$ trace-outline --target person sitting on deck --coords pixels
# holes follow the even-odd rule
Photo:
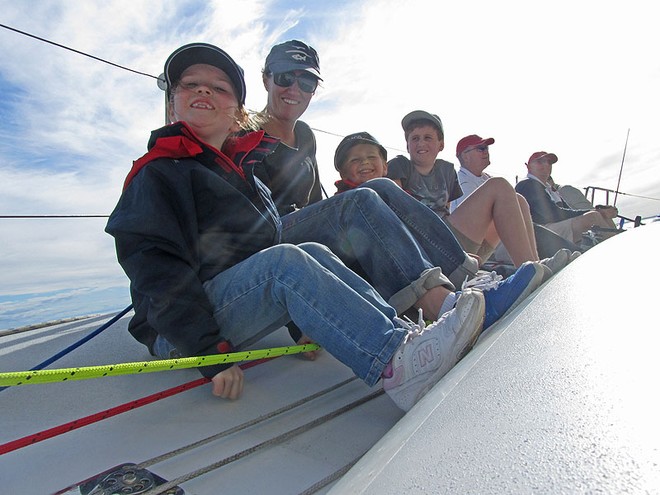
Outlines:
[[[558,161],[557,155],[543,151],[533,152],[526,164],[528,175],[515,186],[516,191],[525,197],[529,205],[533,221],[546,227],[571,242],[580,243],[584,233],[593,227],[597,227],[608,230],[612,228],[612,219],[618,215],[618,210],[614,207],[609,206],[595,210],[570,208],[565,202],[555,203],[557,198],[548,183],[554,163]]]

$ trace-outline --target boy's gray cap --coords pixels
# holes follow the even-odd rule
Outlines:
[[[411,122],[418,120],[427,120],[437,127],[444,135],[443,126],[441,120],[438,115],[434,114],[421,110],[416,110],[406,115],[402,120],[401,124],[404,131],[407,129]]]

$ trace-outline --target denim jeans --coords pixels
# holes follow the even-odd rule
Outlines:
[[[305,207],[282,217],[283,241],[294,244],[306,242],[316,242],[327,246],[348,266],[353,268],[359,265],[360,272],[390,305],[400,312],[409,308],[430,288],[441,285],[453,291],[454,286],[444,274],[445,270],[457,271],[467,256],[449,231],[449,248],[434,248],[432,261],[411,231],[375,191],[367,188],[357,188]],[[422,225],[411,219],[410,224],[415,226],[420,237],[432,237],[435,233],[422,234]],[[444,240],[432,240],[424,238],[424,242],[429,250],[435,245],[444,246]],[[454,243],[458,251],[450,256],[444,254],[451,251]],[[438,225],[445,226],[436,215]],[[409,199],[421,206],[413,197]],[[399,189],[402,195],[408,195]],[[390,181],[393,187],[398,187]],[[400,205],[393,200],[393,204]]]
[[[204,283],[205,290],[214,309],[214,317],[224,337],[238,350],[250,345],[292,320],[309,337],[337,359],[352,369],[355,374],[369,385],[374,385],[379,379],[386,365],[402,342],[406,332],[396,327],[393,321],[396,313],[368,283],[349,269],[325,247],[319,244],[309,243],[297,246],[286,244],[277,245],[255,254]]]
[[[452,232],[438,215],[432,210],[407,193],[391,180],[386,178],[376,178],[363,183],[360,187],[374,190],[388,207],[392,210],[413,236],[423,252],[433,265],[442,268],[443,272],[456,287],[460,287],[465,278],[475,276],[478,269],[478,263],[468,256]]]

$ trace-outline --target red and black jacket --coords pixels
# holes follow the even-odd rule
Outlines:
[[[217,345],[223,342],[222,331],[214,320],[212,307],[203,289],[204,282],[255,253],[280,242],[281,222],[268,190],[250,171],[277,146],[278,141],[258,131],[229,139],[221,151],[201,141],[185,123],[180,122],[153,131],[146,155],[135,162],[125,182],[122,195],[106,226],[106,231],[115,238],[118,260],[131,281],[131,291],[135,312],[128,329],[134,337],[151,349],[157,334],[161,334],[185,356],[212,354],[217,353]],[[206,376],[212,376],[228,366],[211,366],[200,370]]]

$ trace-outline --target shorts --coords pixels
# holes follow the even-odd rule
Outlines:
[[[448,217],[444,218],[446,224],[452,232],[458,241],[466,252],[472,254],[478,255],[482,264],[488,260],[495,250],[495,247],[490,245],[485,239],[480,244],[470,239],[452,225],[450,221],[448,221]]]
[[[579,242],[579,239],[575,241],[572,226],[573,218],[562,220],[563,221],[543,225],[558,235],[572,242]]]

